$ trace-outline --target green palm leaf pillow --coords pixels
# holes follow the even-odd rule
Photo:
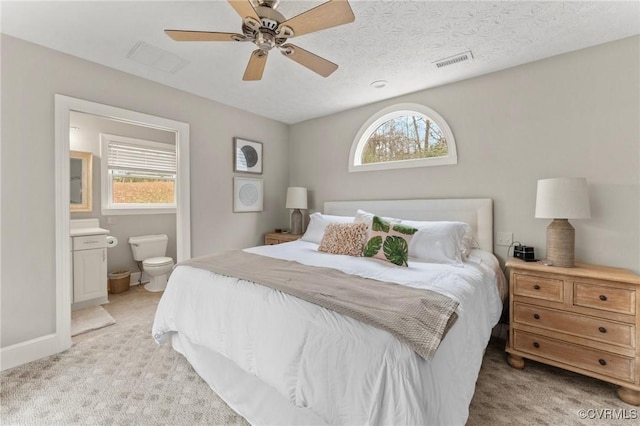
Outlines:
[[[372,220],[370,237],[363,251],[363,256],[376,258],[384,260],[400,266],[408,266],[409,248],[409,243],[412,237],[418,230],[412,227],[396,223],[389,222],[375,215]]]

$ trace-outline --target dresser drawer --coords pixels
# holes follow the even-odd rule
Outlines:
[[[582,315],[545,308],[515,302],[514,307],[514,322],[530,325],[604,342],[629,348],[635,348],[635,326]]]
[[[574,305],[633,315],[635,314],[636,294],[635,290],[631,289],[617,288],[586,283],[578,282],[574,282]]]
[[[276,245],[280,243],[281,241],[277,239],[266,237],[265,238],[265,245]]]
[[[520,351],[596,373],[633,383],[635,378],[634,367],[634,359],[565,342],[516,330],[514,330],[514,349]]]
[[[86,250],[90,249],[103,248],[107,247],[106,235],[90,235],[84,236],[73,237],[73,251],[82,250]]]
[[[514,294],[517,295],[530,297],[553,301],[560,302],[564,301],[564,295],[563,280],[520,274],[514,274],[515,283],[514,284]]]

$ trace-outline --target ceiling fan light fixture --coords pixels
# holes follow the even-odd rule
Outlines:
[[[294,37],[346,24],[355,21],[355,16],[347,0],[329,0],[315,7],[288,19],[276,10],[280,0],[226,0],[242,19],[242,34],[205,31],[177,30],[169,30],[165,29],[165,33],[175,41],[252,41],[259,49],[253,52],[242,80],[249,81],[261,80],[268,52],[274,48],[278,48],[288,58],[323,77],[327,77],[337,70],[338,65],[304,49],[287,43],[288,39]]]
[[[371,88],[380,89],[385,87],[388,85],[388,81],[384,80],[377,80],[370,83]]]
[[[256,36],[255,44],[262,50],[267,51],[271,49],[276,46],[276,41],[275,36],[267,32],[259,32]]]

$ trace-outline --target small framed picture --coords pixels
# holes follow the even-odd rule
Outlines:
[[[258,178],[234,177],[234,203],[233,212],[258,212],[263,211],[263,180]]]
[[[263,162],[262,143],[253,141],[246,140],[241,138],[235,137],[234,140],[234,172],[238,172],[262,174],[263,172]]]

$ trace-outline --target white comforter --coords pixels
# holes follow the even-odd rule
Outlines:
[[[291,243],[246,249],[252,253],[301,262],[308,265],[335,268],[347,273],[437,291],[459,301],[458,319],[431,360],[424,360],[387,332],[266,287],[186,266],[178,266],[172,274],[157,311],[153,327],[153,337],[160,342],[173,332],[178,332],[196,345],[205,347],[231,360],[243,370],[258,377],[293,405],[306,408],[328,424],[377,424],[384,425],[465,424],[483,354],[492,329],[500,317],[502,304],[496,285],[497,262],[491,254],[476,249],[465,263],[463,268],[409,261],[410,268],[398,267],[378,260],[326,254],[317,251],[317,244],[298,241]]]

